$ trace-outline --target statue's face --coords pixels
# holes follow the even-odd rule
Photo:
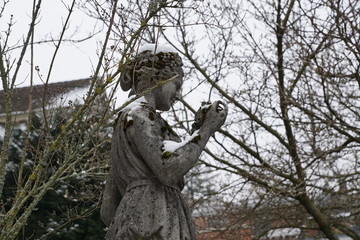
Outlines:
[[[156,89],[154,93],[155,99],[155,105],[156,109],[163,111],[165,111],[169,110],[174,103],[174,102],[180,98],[180,91],[182,84],[182,78],[178,77],[162,85],[157,89]]]

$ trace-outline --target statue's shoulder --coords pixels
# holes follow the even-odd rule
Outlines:
[[[149,112],[156,112],[147,102],[145,98],[143,97],[135,98],[137,97],[131,97],[124,103],[123,107],[124,106],[120,111],[118,115],[118,118],[121,118],[125,116],[138,116],[140,117],[147,114]]]
[[[144,103],[138,104],[129,108],[124,109],[120,112],[117,120],[115,126],[118,128],[128,129],[130,126],[137,129],[146,128],[150,127],[153,128],[160,128],[164,125],[164,121],[159,113],[152,107],[148,103]]]
[[[155,108],[151,107],[149,104],[145,103],[143,104],[141,104],[135,108],[134,108],[127,112],[127,116],[129,117],[138,118],[144,120],[154,121],[158,119],[162,119],[160,115],[160,114],[157,113]]]

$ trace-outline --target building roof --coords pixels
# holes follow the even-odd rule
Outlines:
[[[45,95],[45,101],[46,105],[52,105],[56,101],[63,98],[63,96],[67,95],[77,89],[86,89],[89,87],[91,79],[87,78],[88,79],[82,79],[70,81],[60,82],[48,84]],[[15,88],[12,97],[12,111],[17,113],[22,112],[26,112],[29,107],[29,99],[30,87]],[[33,88],[32,105],[32,109],[38,109],[42,108],[43,99],[44,95],[45,87],[44,85],[34,85]],[[3,115],[5,112],[5,104],[4,91],[0,91],[0,115]]]

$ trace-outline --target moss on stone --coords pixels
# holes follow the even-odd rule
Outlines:
[[[163,158],[169,158],[172,154],[172,152],[168,151],[166,151],[162,153],[161,156]]]
[[[200,135],[196,135],[198,136],[193,137],[191,141],[190,142],[197,144],[199,144],[197,143],[201,140],[201,136]]]

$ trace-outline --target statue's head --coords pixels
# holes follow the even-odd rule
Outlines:
[[[150,88],[154,86],[161,81],[164,81],[173,78],[177,75],[177,81],[182,81],[184,74],[182,68],[182,62],[181,58],[177,53],[173,52],[162,52],[160,48],[156,53],[153,49],[151,50],[143,50],[133,58],[126,63],[120,76],[120,80],[121,88],[125,91],[131,90],[129,95],[140,94],[145,90]]]

